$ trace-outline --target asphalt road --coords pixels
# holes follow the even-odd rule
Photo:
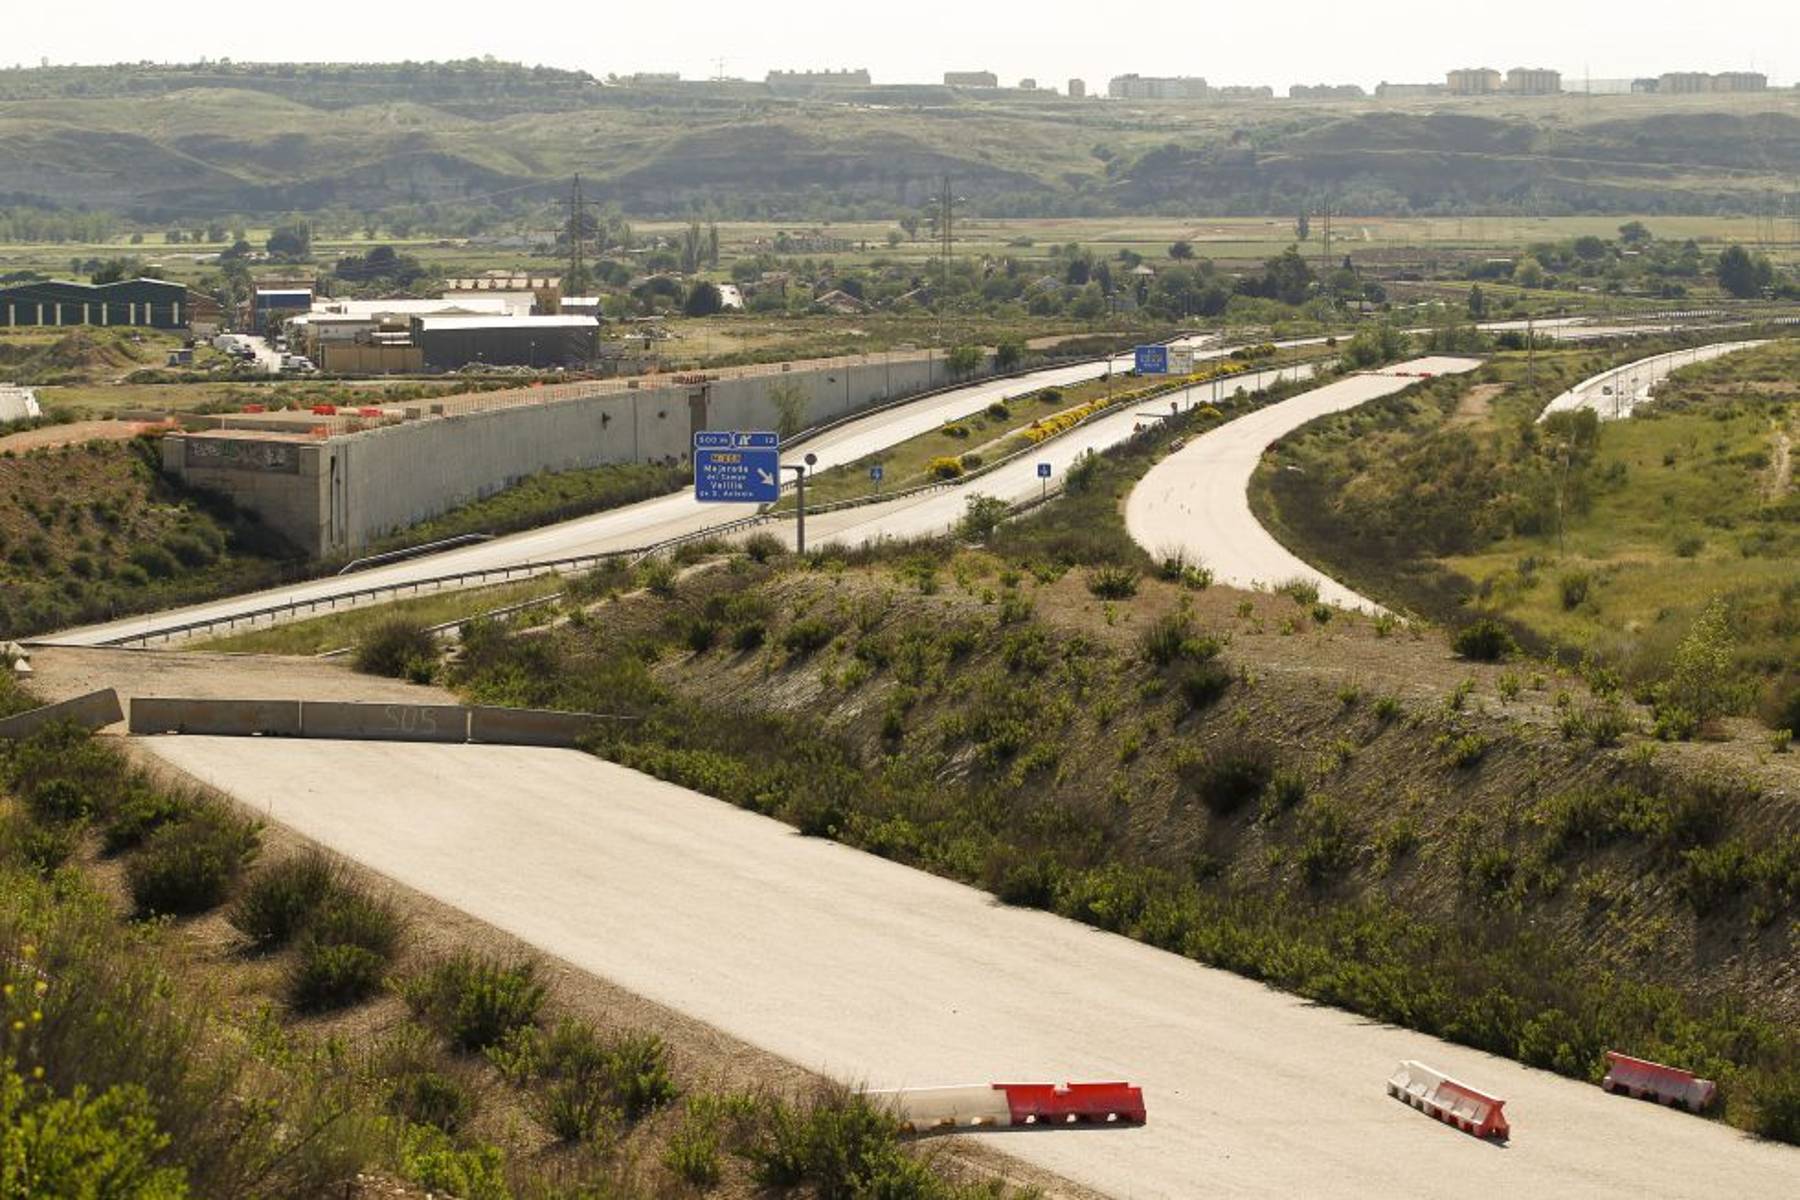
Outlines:
[[[1635,406],[1648,400],[1655,387],[1675,371],[1697,363],[1710,361],[1729,354],[1763,345],[1766,341],[1741,341],[1701,346],[1642,359],[1593,376],[1553,399],[1539,416],[1539,421],[1557,412],[1591,409],[1602,421],[1630,417]]]
[[[523,748],[168,737],[147,742],[155,752],[328,847],[632,990],[795,1062],[874,1087],[1076,1079],[1127,1079],[1144,1087],[1150,1118],[1146,1127],[998,1132],[972,1136],[1061,1176],[1120,1197],[1325,1196],[1350,1200],[1429,1195],[1508,1197],[1770,1197],[1795,1195],[1800,1152],[1748,1138],[1719,1125],[1300,1000],[1226,973],[1042,913],[1001,907],[981,893],[831,843],[803,838],[778,823],[574,752]],[[1416,1058],[1505,1098],[1514,1136],[1505,1147],[1484,1143],[1426,1118],[1384,1095],[1384,1080],[1402,1058]]]
[[[1134,540],[1157,557],[1179,552],[1213,570],[1215,581],[1245,588],[1306,578],[1316,585],[1323,602],[1378,612],[1380,607],[1297,558],[1259,524],[1249,506],[1248,485],[1265,449],[1282,436],[1319,417],[1351,408],[1414,385],[1421,374],[1459,373],[1479,366],[1477,359],[1423,358],[1385,368],[1379,372],[1355,375],[1241,417],[1191,440],[1183,449],[1163,459],[1136,485],[1127,501],[1126,524]]]

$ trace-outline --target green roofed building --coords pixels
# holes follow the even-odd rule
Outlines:
[[[29,326],[127,326],[173,329],[187,328],[194,315],[189,289],[179,283],[141,278],[98,285],[59,281],[30,282],[0,289],[0,327]]]

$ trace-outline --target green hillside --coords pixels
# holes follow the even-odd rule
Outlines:
[[[576,73],[483,62],[430,64],[134,66],[0,71],[0,204],[108,210],[148,219],[439,204],[526,213],[554,199],[579,170],[597,199],[643,217],[707,211],[722,217],[881,216],[921,204],[944,172],[989,215],[1284,212],[1329,191],[1344,211],[1366,214],[1489,211],[1549,215],[1577,212],[1759,213],[1782,210],[1800,167],[1800,97],[1789,90],[1758,95],[1333,102],[1076,102],[1045,94],[1000,91],[983,97],[934,86],[780,90],[756,83],[623,85]]]

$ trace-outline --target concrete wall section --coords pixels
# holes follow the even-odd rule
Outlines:
[[[417,705],[349,702],[305,702],[302,707],[301,726],[303,735],[310,738],[464,743],[468,738],[468,709],[452,705]]]
[[[330,477],[324,442],[301,442],[288,438],[271,438],[267,442],[239,437],[208,439],[168,435],[161,442],[164,470],[193,486],[219,492],[254,513],[311,557],[325,557],[330,551],[329,529]],[[206,453],[201,451],[229,448],[231,453]],[[257,449],[266,451],[258,464]]]
[[[499,744],[556,747],[574,747],[606,719],[589,714],[529,709],[519,709],[489,706],[475,706],[470,709],[471,717],[469,735],[471,742]]]
[[[47,725],[68,721],[90,729],[98,729],[121,720],[124,716],[116,690],[106,689],[35,709],[0,720],[0,738],[8,739],[25,738]]]
[[[227,736],[301,736],[301,702],[296,700],[225,700],[139,697],[131,700],[129,730],[134,736],[167,733]]]

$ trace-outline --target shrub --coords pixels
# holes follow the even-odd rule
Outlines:
[[[743,552],[755,562],[762,563],[787,553],[787,546],[781,538],[774,534],[766,532],[758,532],[745,539],[742,544]]]
[[[475,1100],[468,1090],[456,1080],[437,1070],[427,1068],[404,1072],[396,1079],[388,1093],[387,1108],[411,1122],[429,1125],[453,1135],[464,1127],[474,1112]]]
[[[931,459],[927,466],[927,474],[932,478],[940,480],[956,479],[964,475],[964,468],[959,458],[948,456],[941,456]]]
[[[517,1030],[532,1025],[546,995],[545,986],[537,980],[537,966],[531,961],[508,963],[464,952],[435,964],[402,985],[401,994],[416,1015],[441,1032],[459,1050],[480,1050],[496,1045]]]
[[[315,851],[279,862],[253,877],[227,916],[231,924],[246,936],[256,949],[268,951],[286,944],[299,933],[322,901],[341,884],[342,868],[323,853]]]
[[[998,421],[1008,421],[1012,414],[1010,409],[1004,401],[997,400],[989,404],[985,411],[989,418]]]
[[[762,646],[766,638],[766,627],[762,621],[750,621],[736,627],[731,633],[731,643],[734,649],[740,652],[752,651]]]
[[[981,467],[985,461],[984,455],[970,450],[958,456],[958,461],[965,471],[972,471]]]
[[[1229,689],[1233,678],[1225,665],[1212,661],[1202,661],[1183,673],[1180,680],[1181,695],[1190,709],[1197,711],[1214,705]]]
[[[1222,647],[1216,639],[1196,633],[1191,619],[1185,613],[1169,613],[1154,620],[1145,630],[1139,640],[1140,650],[1146,660],[1158,666],[1166,666],[1181,660],[1207,661],[1217,656]]]
[[[381,986],[385,963],[381,956],[361,946],[330,943],[309,935],[303,941],[289,977],[288,996],[293,1008],[305,1012],[319,1012],[345,1007],[359,1002],[374,994]]]
[[[158,1130],[154,1102],[142,1086],[115,1085],[94,1096],[84,1087],[64,1098],[27,1083],[6,1060],[0,1060],[0,1183],[8,1197],[116,1197],[134,1200],[182,1200],[190,1194],[184,1170],[177,1166],[161,1165],[172,1139]]]
[[[1303,608],[1313,608],[1319,603],[1319,591],[1316,582],[1303,578],[1295,578],[1277,585],[1275,589],[1277,593],[1287,595]]]
[[[340,945],[352,945],[368,950],[384,960],[393,958],[398,951],[403,931],[403,920],[390,902],[347,887],[339,887],[320,904],[309,923],[308,931],[320,941]]]
[[[669,598],[675,594],[678,573],[676,565],[672,561],[662,558],[651,558],[639,565],[638,572],[638,584],[658,597]]]
[[[194,802],[190,798],[153,786],[133,786],[116,805],[103,831],[103,846],[108,853],[117,853],[140,845],[158,828],[181,819],[190,812]]]
[[[1705,606],[1671,656],[1669,677],[1657,687],[1655,697],[1659,719],[1665,711],[1680,710],[1696,729],[1724,715],[1744,710],[1752,693],[1736,663],[1735,644],[1724,601],[1716,596]]]
[[[828,645],[836,636],[837,630],[829,623],[821,618],[809,617],[794,622],[783,632],[782,645],[794,657],[805,657]]]
[[[1183,771],[1185,781],[1196,793],[1210,811],[1219,816],[1231,816],[1258,798],[1269,785],[1276,769],[1276,757],[1273,747],[1263,741],[1247,738],[1234,742],[1215,746]]]
[[[958,532],[964,539],[979,540],[987,538],[1010,513],[1011,507],[1005,500],[987,495],[967,496],[965,513],[958,525]]]
[[[1476,661],[1489,662],[1502,661],[1517,652],[1517,644],[1509,630],[1497,621],[1490,619],[1482,619],[1465,626],[1454,635],[1453,648],[1460,657]]]
[[[606,1069],[611,1095],[628,1120],[634,1120],[655,1109],[673,1101],[678,1093],[670,1074],[667,1046],[655,1033],[624,1033],[613,1040],[607,1048]]]
[[[1091,594],[1101,599],[1126,599],[1135,595],[1138,587],[1138,572],[1129,566],[1101,565],[1087,575],[1087,587]]]
[[[186,819],[164,826],[153,833],[127,867],[127,881],[139,915],[187,915],[211,909],[224,901],[230,888],[257,851],[259,840],[256,824],[229,811],[222,804],[209,804],[192,812]]]
[[[1566,611],[1572,611],[1586,602],[1590,594],[1591,578],[1586,572],[1572,572],[1561,575],[1558,581],[1559,594],[1562,608]]]
[[[396,678],[404,678],[417,662],[432,663],[437,657],[438,650],[436,638],[419,622],[401,616],[382,621],[371,629],[357,645],[354,660],[355,669],[364,673]]]

